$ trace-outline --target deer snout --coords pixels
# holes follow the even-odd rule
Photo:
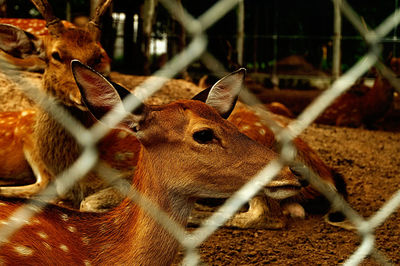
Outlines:
[[[264,189],[264,193],[269,197],[277,199],[283,199],[294,196],[299,193],[302,187],[303,187],[301,182],[299,178],[293,173],[289,167],[284,167],[278,175],[270,182],[266,185]]]

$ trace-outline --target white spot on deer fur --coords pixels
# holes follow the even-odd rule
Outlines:
[[[7,225],[10,223],[7,221],[2,221],[4,220],[0,221],[0,224]]]
[[[82,238],[81,236],[81,239],[83,243],[83,244],[88,245],[89,245],[90,240],[87,236],[83,236]]]
[[[29,114],[29,112],[25,111],[24,110],[21,114],[22,118],[23,117]]]
[[[65,222],[67,222],[69,218],[67,214],[64,213],[60,215],[60,218]]]
[[[73,233],[75,233],[77,231],[76,227],[72,226],[68,226],[67,229],[69,231]]]
[[[91,265],[90,261],[86,260],[84,260],[84,265],[87,266],[91,266]]]
[[[62,244],[58,247],[65,252],[68,252],[69,250],[69,249],[66,245]]]
[[[244,126],[243,127],[242,125],[241,130],[246,130],[250,129],[250,126],[246,125]]]
[[[128,133],[124,131],[120,131],[117,135],[118,138],[122,139],[128,136]]]
[[[37,233],[39,237],[43,239],[47,239],[48,237],[48,235],[44,232],[41,231]]]
[[[19,246],[15,246],[14,249],[18,254],[25,256],[30,256],[32,255],[34,251],[31,249],[27,247],[18,245]]]
[[[123,161],[128,159],[132,159],[134,157],[134,153],[132,152],[116,152],[114,155],[114,159],[118,161]]]
[[[28,208],[34,212],[37,213],[41,211],[41,208],[37,206],[33,205],[29,205]]]
[[[260,129],[259,132],[263,137],[266,133],[265,129]]]
[[[40,220],[36,218],[35,218],[31,220],[31,223],[36,224],[41,224]]]
[[[28,220],[22,220],[21,218],[17,217],[11,217],[10,220],[15,223],[21,223],[30,224],[30,221]]]
[[[259,122],[257,122],[253,125],[261,127],[263,125]]]
[[[7,206],[7,204],[2,202],[0,202],[0,206]]]
[[[48,243],[44,242],[42,242],[46,249],[51,250],[52,250],[52,248]]]

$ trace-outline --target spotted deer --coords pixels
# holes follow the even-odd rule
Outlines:
[[[126,117],[117,127],[137,137],[143,147],[140,152],[138,165],[133,177],[132,186],[170,215],[171,219],[184,226],[194,204],[194,199],[204,197],[226,197],[238,189],[277,155],[238,131],[233,124],[225,120],[233,108],[239,87],[236,79],[242,79],[243,69],[216,85],[209,93],[205,103],[198,100],[182,100],[160,106],[144,106],[133,113],[126,113]],[[93,265],[115,264],[122,265],[166,265],[171,264],[180,244],[171,234],[155,221],[142,209],[128,199],[106,214],[83,213],[52,206],[48,206],[43,212],[37,215],[0,247],[0,260],[5,264],[63,264],[74,265],[78,264]],[[74,60],[73,71],[82,94],[82,100],[89,110],[96,118],[100,118],[116,105],[123,109],[119,88],[115,88],[103,77],[87,67]],[[3,201],[0,205],[0,217],[3,219],[22,203],[10,201]],[[292,174],[288,171],[279,174]]]
[[[390,81],[377,71],[376,76],[373,86],[371,87],[361,84],[356,85],[351,88],[345,93],[339,97],[317,118],[316,122],[323,124],[342,126],[358,127],[362,125],[371,126],[388,112],[393,105],[394,95],[394,88]],[[395,75],[399,75],[400,58],[391,57],[388,61],[390,67],[393,71]]]

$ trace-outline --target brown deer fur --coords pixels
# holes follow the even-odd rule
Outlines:
[[[276,156],[274,152],[262,146],[238,131],[235,126],[221,117],[222,113],[211,107],[219,107],[219,103],[231,107],[232,98],[217,99],[213,96],[209,106],[199,101],[183,100],[162,106],[144,108],[141,114],[130,115],[118,126],[137,134],[143,146],[140,153],[138,166],[132,181],[133,186],[170,215],[173,220],[182,225],[186,222],[196,198],[213,196],[226,197],[239,188]],[[23,221],[27,224],[0,247],[0,260],[5,264],[77,264],[96,265],[103,264],[136,265],[169,265],[173,260],[179,245],[176,239],[143,211],[127,199],[120,206],[105,215],[81,213],[49,206],[30,221]],[[4,220],[20,203],[0,202],[0,217]],[[79,71],[91,71],[87,68],[77,64],[75,71],[78,75],[77,79],[83,90],[87,90],[86,85],[94,80],[80,77]],[[97,76],[100,91],[113,89],[106,81]],[[109,109],[115,101],[101,103]],[[227,95],[218,91],[210,93],[217,95]],[[140,127],[129,127],[133,122]],[[94,110],[97,106],[95,102],[90,108]],[[89,96],[84,102],[92,101]],[[114,90],[114,97],[119,98]],[[213,134],[196,134],[207,132]]]

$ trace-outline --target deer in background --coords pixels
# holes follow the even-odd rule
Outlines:
[[[209,93],[205,103],[195,100],[182,100],[161,106],[144,106],[134,113],[127,113],[125,119],[117,127],[137,136],[143,147],[140,152],[139,161],[132,183],[135,188],[169,214],[173,220],[184,226],[191,211],[195,199],[201,197],[227,197],[243,185],[277,155],[239,132],[235,126],[225,120],[234,106],[244,73],[240,70],[214,86]],[[179,244],[175,238],[154,220],[143,210],[127,199],[118,207],[106,214],[81,213],[50,206],[41,213],[0,247],[0,260],[5,264],[76,264],[97,265],[101,264],[136,265],[167,265],[171,263],[177,251]],[[103,77],[75,60],[72,66],[75,77],[82,94],[83,101],[94,116],[100,118],[116,105],[122,106],[120,88],[115,88]],[[20,203],[2,202],[0,206],[2,219],[8,216]]]
[[[394,95],[394,89],[392,84],[376,70],[376,78],[372,87],[370,88],[362,84],[358,84],[349,89],[349,90],[334,101],[316,120],[317,123],[342,126],[358,127],[362,125],[370,126],[384,116],[392,106]],[[397,76],[400,72],[400,58],[391,57],[388,61],[390,67]]]
[[[364,126],[373,128],[375,122],[384,117],[387,112],[392,108],[394,96],[394,89],[392,84],[378,71],[373,69],[373,72],[376,72],[376,77],[372,88],[362,83],[363,81],[355,84],[333,102],[315,121],[317,123],[339,126],[356,127]],[[299,90],[285,91],[275,91],[256,88],[257,95],[261,101],[268,103],[272,101],[278,101],[285,104],[292,111],[297,114],[303,111],[314,99],[320,95],[321,91],[303,91]],[[399,65],[400,59],[392,57],[387,60],[388,64],[395,74],[399,76]]]

